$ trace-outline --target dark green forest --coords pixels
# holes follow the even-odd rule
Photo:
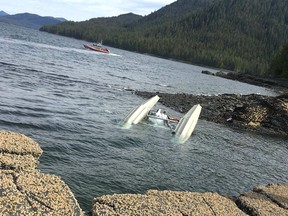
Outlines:
[[[279,50],[279,52],[277,52],[275,56],[272,60],[270,67],[270,73],[273,74],[273,77],[282,78],[288,79],[288,43],[284,45],[282,49]]]
[[[203,65],[232,70],[239,72],[270,77],[275,77],[288,78],[288,74],[287,70],[280,72],[274,69],[278,61],[274,60],[277,53],[281,53],[284,44],[288,42],[288,0],[179,0],[147,16],[142,17],[131,13],[109,18],[97,18],[81,22],[65,22],[55,25],[42,27],[41,30],[56,34],[62,35],[93,42],[103,40],[104,44],[110,46],[127,50],[150,54],[165,58],[179,60],[199,65]],[[275,65],[271,66],[272,59]]]

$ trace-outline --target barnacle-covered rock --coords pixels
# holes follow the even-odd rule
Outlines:
[[[83,215],[83,213],[73,194],[69,188],[58,176],[40,173],[37,169],[38,160],[42,152],[40,146],[33,140],[23,135],[11,132],[0,131],[0,183],[0,216],[11,215],[23,215],[27,216],[34,215]]]
[[[9,153],[17,155],[26,155],[30,154],[37,158],[38,159],[41,155],[43,151],[42,150],[39,145],[35,141],[28,137],[22,134],[12,132],[4,131],[0,131],[0,151],[2,152]]]
[[[204,193],[190,192],[165,191],[149,190],[144,194],[122,194],[106,195],[94,198],[93,202],[92,213],[93,216],[122,216],[143,215],[147,216],[158,215],[164,216],[201,215],[213,216],[217,215],[222,216],[231,215],[229,216],[251,215],[255,216],[270,215],[268,216],[288,215],[288,184],[268,184],[270,185],[253,188],[253,191],[247,192],[232,200],[215,193],[208,192]]]
[[[173,216],[192,215],[205,215],[209,216],[220,215],[233,215],[237,216],[246,215],[236,205],[233,201],[218,194],[209,192],[208,193],[186,192],[149,190],[144,194],[119,194],[102,196],[93,200],[92,216],[101,215],[111,216],[116,215],[122,216],[143,215],[169,215]]]
[[[250,215],[260,216],[261,215],[277,216],[279,215],[288,216],[288,184],[272,184],[266,186],[258,187],[254,188],[253,191],[248,192],[243,194],[237,198],[236,202],[239,207],[244,211]]]

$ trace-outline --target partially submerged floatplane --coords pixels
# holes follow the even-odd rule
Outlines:
[[[155,106],[159,99],[160,99],[158,95],[156,95],[144,103],[138,106],[131,111],[126,117],[123,122],[123,127],[125,128],[129,128],[145,119],[156,119],[164,121],[166,121],[175,125],[175,127],[171,127],[172,132],[181,144],[187,141],[192,134],[195,128],[199,118],[202,108],[200,104],[194,105],[179,121],[174,119],[163,119],[158,117],[151,113],[152,108]]]

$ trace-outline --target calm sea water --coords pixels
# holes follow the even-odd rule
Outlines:
[[[287,182],[288,170],[288,146],[287,140],[236,131],[221,125],[200,120],[192,137],[184,144],[174,143],[169,130],[143,123],[125,131],[120,126],[121,121],[132,108],[145,100],[131,93],[128,89],[156,92],[203,94],[208,95],[227,93],[275,95],[271,90],[220,78],[201,74],[205,68],[133,53],[117,49],[110,48],[112,54],[106,55],[93,52],[83,48],[84,41],[57,36],[33,30],[0,23],[0,129],[22,133],[36,140],[44,151],[40,159],[39,169],[43,172],[59,175],[70,187],[84,210],[90,210],[93,197],[116,193],[143,193],[148,189],[192,191],[214,191],[224,195],[237,195],[259,185],[277,182]],[[181,118],[181,114],[166,108],[173,115]]]

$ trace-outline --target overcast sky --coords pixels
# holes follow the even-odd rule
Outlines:
[[[140,15],[147,15],[157,10],[166,5],[170,4],[177,0],[0,0],[0,11],[2,10],[11,15],[18,13],[22,13],[26,12],[40,15],[41,16],[49,16],[60,17],[64,18],[68,20],[78,21],[82,21],[87,20],[91,18],[102,17],[110,17],[132,12],[132,13]]]

